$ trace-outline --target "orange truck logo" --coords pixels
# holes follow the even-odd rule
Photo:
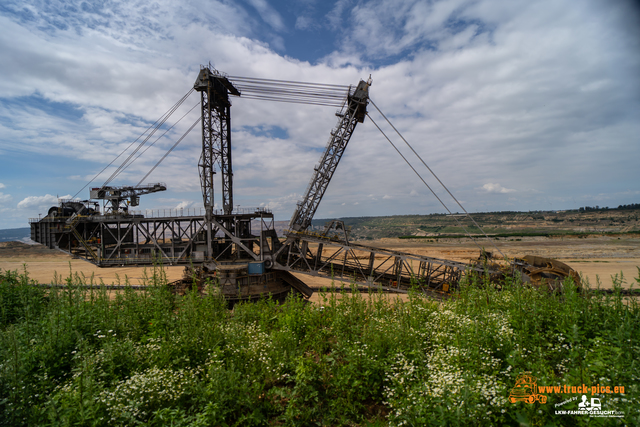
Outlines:
[[[510,402],[513,403],[520,401],[531,404],[537,401],[543,404],[547,403],[547,396],[538,393],[537,379],[529,372],[525,372],[518,375],[515,386],[511,389],[509,397]]]

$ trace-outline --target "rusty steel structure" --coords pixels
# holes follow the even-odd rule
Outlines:
[[[433,294],[450,294],[466,274],[499,274],[505,270],[479,263],[469,264],[357,244],[350,241],[348,231],[343,222],[332,220],[321,233],[309,232],[311,222],[356,128],[366,118],[371,79],[360,81],[355,87],[228,76],[209,66],[202,66],[192,89],[200,94],[202,149],[198,167],[203,198],[204,213],[148,216],[130,211],[128,206],[139,206],[139,196],[165,190],[164,183],[117,187],[107,185],[114,175],[103,186],[91,189],[89,200],[63,200],[43,218],[31,220],[31,238],[35,241],[63,251],[101,267],[124,265],[147,265],[159,262],[170,265],[182,264],[187,266],[184,280],[173,285],[184,288],[194,282],[201,287],[208,281],[218,282],[218,290],[231,301],[252,300],[269,294],[281,300],[292,291],[309,298],[313,291],[293,273],[325,277],[391,292],[407,292],[411,287]],[[265,208],[233,210],[233,190],[231,100],[234,96],[272,101],[301,103],[339,107],[338,119],[309,183],[290,220],[289,229],[282,240],[275,231],[273,213]],[[531,277],[562,278],[573,274],[558,264],[550,264],[549,269],[539,265],[542,260],[520,261],[511,268]],[[215,209],[214,184],[218,169],[221,176],[221,209]],[[100,211],[99,199],[105,204]]]

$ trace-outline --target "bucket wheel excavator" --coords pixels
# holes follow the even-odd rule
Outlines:
[[[476,262],[466,263],[364,245],[350,241],[348,227],[341,221],[330,221],[321,232],[310,231],[312,220],[358,124],[365,121],[372,79],[362,80],[355,86],[345,86],[227,76],[210,66],[202,66],[192,90],[179,101],[178,106],[194,91],[200,94],[200,117],[178,141],[176,145],[200,122],[202,130],[202,150],[199,167],[205,214],[153,217],[129,213],[128,206],[138,206],[139,196],[165,190],[164,184],[113,187],[104,185],[91,191],[91,199],[103,200],[105,207],[101,213],[94,201],[66,201],[44,218],[31,221],[32,239],[103,267],[117,265],[147,265],[157,262],[186,265],[184,279],[169,284],[176,293],[196,285],[200,290],[221,293],[231,303],[253,300],[269,295],[283,301],[292,291],[308,299],[314,292],[298,275],[322,277],[388,292],[402,293],[414,289],[436,296],[447,296],[459,287],[464,277],[472,275],[488,277],[496,284],[516,275],[535,286],[559,290],[568,276],[580,287],[579,275],[568,266],[556,260],[533,256],[498,261],[484,251]],[[283,239],[275,230],[272,212],[264,208],[234,210],[231,135],[231,96],[263,100],[338,107],[338,119],[302,198],[298,203]],[[214,180],[217,168],[222,178],[222,210],[214,209]]]

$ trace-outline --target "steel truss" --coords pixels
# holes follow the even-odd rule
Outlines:
[[[199,164],[200,179],[206,216],[206,234],[207,254],[213,254],[212,240],[215,235],[214,227],[212,221],[214,206],[214,187],[215,163],[219,164],[222,175],[222,203],[224,214],[229,216],[233,209],[233,181],[231,147],[231,119],[229,94],[240,95],[239,91],[233,86],[229,80],[214,69],[207,67],[202,67],[193,88],[201,94],[202,148],[202,152]],[[225,227],[231,229],[233,223],[226,223]]]
[[[364,121],[368,99],[368,88],[372,82],[361,81],[353,94],[350,94],[341,112],[337,113],[339,120],[337,126],[331,132],[330,138],[318,165],[314,169],[313,174],[303,198],[299,203],[291,219],[289,229],[296,231],[302,231],[308,228],[345,150],[357,124]]]
[[[328,278],[389,291],[406,291],[413,286],[426,290],[447,293],[457,286],[462,276],[470,266],[463,263],[356,244],[323,235],[304,232],[291,232],[288,239],[275,256],[274,268]]]
[[[229,99],[230,93],[239,97],[240,93],[227,78],[214,69],[207,67],[202,67],[194,85],[194,89],[201,93],[202,147],[202,153],[200,161],[200,175],[205,208],[211,214],[214,208],[214,189],[213,178],[215,174],[215,163],[219,163],[222,174],[222,197],[224,214],[229,215],[233,209],[233,194],[231,152],[231,127],[230,122],[231,116],[230,111],[231,103]]]
[[[32,225],[32,239],[36,240],[102,267],[122,265],[147,265],[155,263],[162,263],[168,265],[180,264],[219,263],[262,260],[263,256],[259,249],[264,236],[275,235],[273,217],[271,212],[258,208],[254,213],[222,215],[214,215],[209,223],[204,216],[196,216],[147,218],[122,215],[106,216],[77,216],[66,218],[45,218]],[[207,225],[212,224],[212,252],[207,252]],[[252,235],[252,228],[259,230],[258,235]],[[234,232],[230,231],[224,224],[231,224]]]

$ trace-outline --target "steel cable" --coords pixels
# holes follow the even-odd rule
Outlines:
[[[367,112],[367,115],[376,127],[382,134],[408,165],[431,192],[447,211],[451,214],[453,214],[446,205],[429,185],[415,168],[411,164],[408,160],[384,132]],[[452,216],[456,222],[474,242],[478,248],[482,250],[482,248],[472,236],[466,228],[459,222],[455,216]]]
[[[236,76],[230,78],[242,93],[242,97],[250,99],[323,106],[340,107],[344,104],[351,90],[351,86],[320,83],[301,82],[280,80],[253,78]],[[109,167],[129,150],[142,138],[144,138],[101,186],[104,188],[133,163],[141,157],[144,153],[177,124],[177,122],[140,153],[139,152],[151,138],[165,123],[168,119],[184,102],[194,90],[193,88],[185,95],[137,138],[77,192],[73,197],[74,198]],[[169,151],[173,150],[174,146]]]
[[[457,204],[465,213],[466,215],[473,223],[483,234],[485,237],[492,245],[502,256],[506,258],[506,257],[484,231],[477,223],[445,185],[408,142],[397,129],[390,121],[381,111],[374,102],[370,98],[370,102],[400,137],[422,163],[452,198]],[[451,213],[446,206],[444,207]]]
[[[171,114],[170,112],[175,110],[176,105],[183,103],[186,98],[193,92],[193,88],[177,102],[158,119],[153,123],[137,138],[119,154],[107,165],[99,172],[78,191],[72,198],[73,199],[99,176],[110,166],[119,158],[152,128],[157,128],[158,122],[162,120],[166,116]],[[103,184],[103,186],[107,184]]]
[[[462,225],[447,206],[420,174],[396,146],[370,115],[367,112],[367,115],[371,121],[380,132],[387,140],[405,162],[418,177],[440,203],[449,213],[459,227],[463,229],[464,231],[478,248],[482,251],[483,249],[463,224]],[[487,236],[493,247],[504,256],[504,255],[492,241]],[[480,230],[484,233],[481,227]]]
[[[246,98],[282,102],[339,107],[350,93],[351,86],[318,83],[300,82],[279,80],[229,76],[229,78],[241,93],[241,97]]]
[[[151,169],[140,181],[136,186],[139,186],[162,162],[177,146],[193,129],[201,120],[201,115],[190,127],[163,156]]]
[[[198,102],[186,113],[179,119],[160,136],[153,142],[146,147],[137,157],[128,164],[125,168],[129,166],[143,155],[157,142],[163,137],[181,121],[198,106],[200,105],[200,102]]]
[[[112,174],[105,182],[102,186],[103,188],[110,183],[114,179],[127,167],[133,157],[146,143],[166,121],[182,104],[189,96],[194,90],[193,88],[184,96],[170,109],[168,113],[160,119],[160,122],[134,150],[127,158]]]

